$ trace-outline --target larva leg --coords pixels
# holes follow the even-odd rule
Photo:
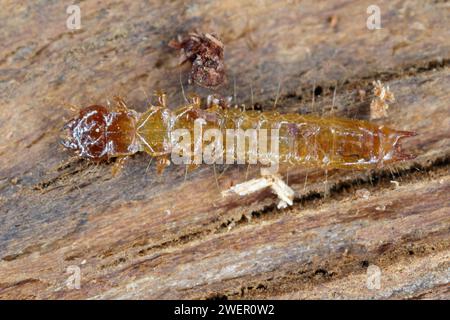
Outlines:
[[[305,193],[307,184],[308,176],[308,172],[306,172],[304,183],[303,190]]]
[[[200,165],[192,163],[191,164],[187,164],[185,165],[184,182],[188,181],[187,180],[188,174],[189,174],[198,168],[199,168]],[[220,175],[217,177],[220,178]]]
[[[116,102],[116,107],[117,111],[121,111],[125,112],[129,111],[129,110],[123,98],[119,97],[120,96],[115,96],[114,99]]]
[[[214,176],[216,185],[216,186],[220,194],[220,192],[221,192],[218,179],[216,170],[216,166],[214,162],[213,167]]]
[[[161,175],[164,171],[166,167],[170,165],[169,155],[164,155],[163,156],[159,156],[156,161],[156,167],[158,175]]]
[[[188,165],[187,166],[187,172],[190,173],[195,170],[201,165],[193,163],[192,163]]]
[[[146,168],[145,173],[147,173],[153,161],[153,157],[152,157],[149,162]]]
[[[156,98],[157,96],[159,106],[166,108],[167,106],[167,97],[165,92],[159,90],[155,92]]]
[[[286,170],[286,184],[289,185],[289,166]]]
[[[188,170],[188,165],[185,166],[184,182],[184,184],[187,180]]]
[[[189,94],[188,97],[189,102],[196,108],[200,108],[201,106],[201,100],[200,96],[199,96],[195,94]]]
[[[231,105],[232,97],[228,97],[224,98],[220,96],[212,94],[211,94],[207,96],[207,100],[206,107],[208,109],[215,108],[219,107],[223,109],[227,109],[231,108]]]
[[[248,166],[247,167],[245,175],[245,180],[249,179],[248,178],[248,175],[250,167],[250,163],[246,165]]]
[[[329,197],[330,191],[329,185],[328,182],[328,167],[326,167],[325,170],[325,180],[324,193],[324,197],[327,198]]]
[[[112,174],[114,177],[118,175],[122,170],[126,161],[128,158],[128,156],[121,156],[117,158],[116,161],[113,166],[111,170]]]

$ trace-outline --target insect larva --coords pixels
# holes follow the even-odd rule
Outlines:
[[[244,111],[233,108],[224,108],[218,105],[213,105],[206,109],[200,108],[200,101],[197,97],[190,103],[172,112],[165,104],[164,95],[160,95],[160,104],[141,114],[127,108],[122,99],[117,99],[117,106],[111,110],[99,105],[90,106],[81,110],[77,117],[70,121],[66,126],[69,131],[68,138],[62,142],[64,146],[75,151],[82,157],[95,161],[100,161],[116,157],[122,160],[128,156],[141,151],[159,159],[162,167],[167,163],[170,155],[177,142],[171,141],[171,135],[174,130],[182,128],[192,133],[195,120],[203,119],[207,128],[214,128],[223,131],[227,129],[279,129],[279,162],[291,165],[326,168],[362,169],[375,167],[415,157],[402,152],[401,139],[415,135],[414,132],[397,130],[365,121],[339,118],[326,118],[288,113],[283,115],[275,112]]]

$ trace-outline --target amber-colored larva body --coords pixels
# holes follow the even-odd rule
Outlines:
[[[400,131],[360,120],[337,118],[325,118],[307,115],[291,114],[281,114],[277,112],[244,111],[236,108],[224,108],[218,105],[213,105],[205,109],[200,108],[199,98],[173,111],[165,106],[165,98],[160,96],[161,105],[152,107],[147,111],[141,114],[127,108],[122,100],[118,99],[118,107],[112,110],[96,105],[82,109],[77,117],[69,122],[66,127],[69,131],[69,137],[63,141],[63,145],[78,152],[80,156],[96,161],[117,157],[122,158],[140,151],[144,151],[153,157],[168,160],[174,146],[171,136],[173,130],[182,128],[189,130],[192,134],[195,119],[203,119],[205,123],[204,128],[213,128],[223,131],[227,129],[265,129],[277,128],[279,133],[279,158],[280,164],[331,169],[335,168],[354,169],[363,169],[377,167],[398,161],[415,158],[402,152],[400,140],[415,135],[414,132]]]

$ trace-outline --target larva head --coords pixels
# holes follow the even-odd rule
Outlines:
[[[108,111],[106,107],[98,105],[94,105],[81,109],[78,116],[67,123],[64,128],[68,130],[68,137],[60,143],[67,148],[76,151],[80,156],[99,161],[107,158],[107,146],[106,129],[108,118]]]
[[[408,154],[403,151],[401,143],[403,139],[417,135],[415,132],[407,131],[399,131],[384,127],[380,129],[380,155],[379,153],[381,163],[389,163],[406,160],[414,159],[416,157],[414,155]]]

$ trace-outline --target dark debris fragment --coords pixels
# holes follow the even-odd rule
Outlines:
[[[192,63],[189,79],[189,83],[193,82],[201,87],[210,88],[215,88],[220,86],[226,81],[224,61],[224,45],[216,35],[207,33],[202,34],[198,33],[190,33],[185,37],[178,36],[178,40],[172,40],[169,44],[170,47],[180,50],[180,66],[188,61]]]

